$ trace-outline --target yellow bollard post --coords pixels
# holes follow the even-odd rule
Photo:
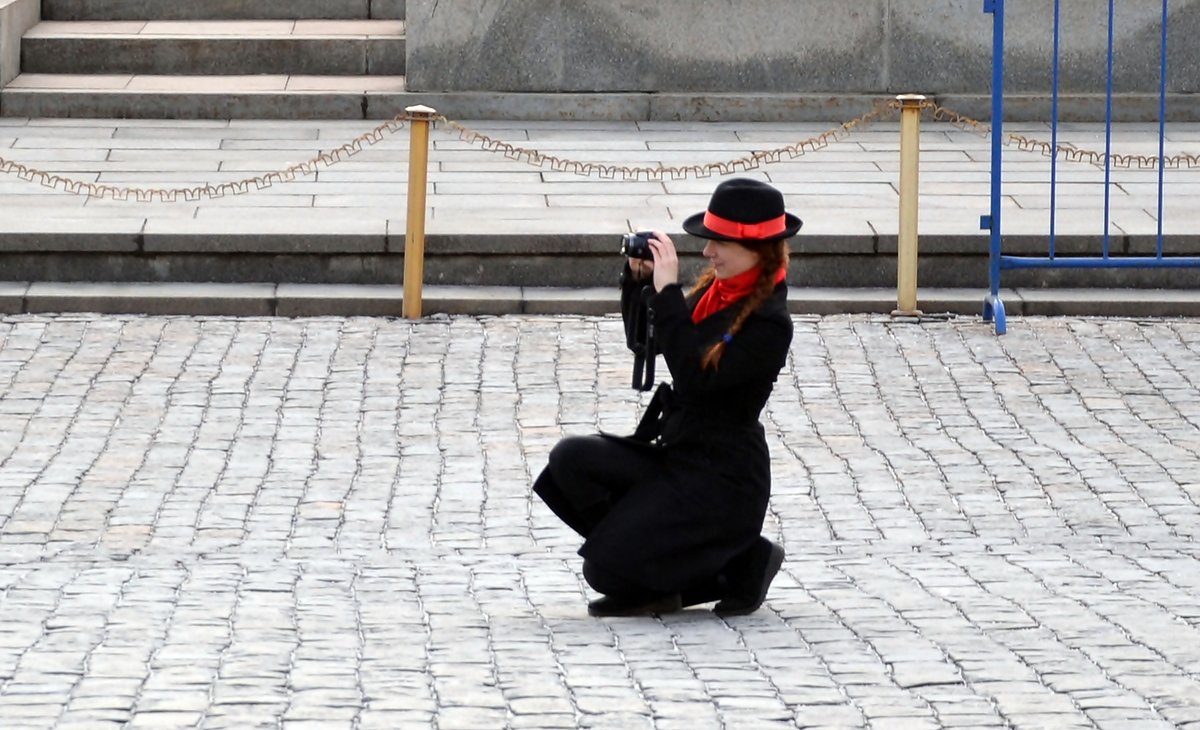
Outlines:
[[[426,207],[427,195],[429,127],[436,110],[422,105],[405,108],[411,117],[407,205],[407,221],[404,251],[403,316],[409,319],[418,319],[422,317]]]
[[[892,315],[920,315],[917,304],[918,225],[919,187],[920,116],[926,97],[918,94],[906,94],[897,96],[901,106],[900,134],[899,225],[897,271],[897,308]]]

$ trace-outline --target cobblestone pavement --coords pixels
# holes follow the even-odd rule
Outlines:
[[[777,479],[766,531],[789,555],[762,611],[726,621],[698,608],[659,618],[587,618],[574,536],[528,493],[530,481],[562,434],[630,429],[642,398],[628,388],[629,366],[617,318],[545,317],[390,319],[264,319],[20,316],[0,318],[0,725],[4,728],[704,728],[843,727],[1200,728],[1200,320],[1021,319],[1001,338],[977,318],[901,322],[882,317],[797,318],[792,358],[765,415]]]

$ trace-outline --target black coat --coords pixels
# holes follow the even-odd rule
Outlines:
[[[716,369],[701,369],[701,355],[727,332],[740,307],[736,304],[693,325],[691,314],[699,295],[688,299],[677,284],[648,297],[647,319],[654,325],[657,346],[672,376],[672,386],[655,398],[654,408],[666,401],[665,415],[657,419],[649,412],[635,437],[611,437],[643,449],[659,449],[666,467],[657,478],[633,486],[593,531],[579,551],[584,558],[652,589],[675,592],[712,576],[734,556],[750,545],[760,534],[770,494],[770,458],[759,415],[786,360],[794,329],[786,306],[787,286],[781,282],[767,301],[746,322],[727,346]],[[641,299],[641,286],[624,281],[621,307],[628,327]]]

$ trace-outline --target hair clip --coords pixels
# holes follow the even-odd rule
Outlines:
[[[728,344],[732,342],[733,338],[733,334],[727,331],[722,337],[724,343]]]

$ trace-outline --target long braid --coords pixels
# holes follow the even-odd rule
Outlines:
[[[788,261],[788,249],[786,240],[782,240],[760,248],[760,260],[761,270],[753,291],[743,302],[740,309],[727,334],[730,338],[738,333],[747,319],[771,296],[775,288],[775,277],[780,268],[786,268]],[[702,356],[701,365],[703,369],[716,369],[728,342],[723,338],[710,347]],[[715,271],[711,269],[703,273],[692,290],[693,294],[701,290],[715,279]]]

